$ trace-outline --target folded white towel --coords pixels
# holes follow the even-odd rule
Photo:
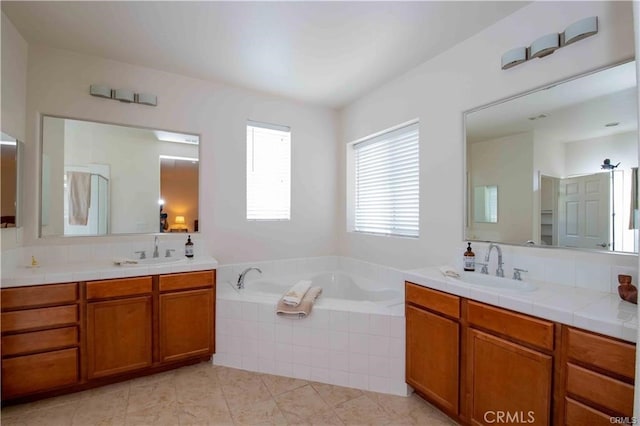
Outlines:
[[[302,280],[298,282],[284,295],[283,300],[284,303],[289,306],[298,306],[306,293],[309,289],[311,285],[311,280]]]
[[[296,307],[288,306],[284,303],[283,299],[280,299],[277,305],[276,312],[278,316],[301,319],[307,317],[310,313],[313,307],[313,305],[316,299],[322,292],[322,288],[318,287],[311,287],[306,293],[300,304]]]
[[[450,266],[442,266],[438,268],[442,273],[443,275],[455,278],[459,278],[461,276],[460,274],[454,267]]]

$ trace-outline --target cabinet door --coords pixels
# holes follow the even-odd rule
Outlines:
[[[2,399],[8,399],[41,391],[45,391],[72,385],[78,382],[79,378],[78,367],[79,362],[77,347],[56,351],[4,359],[2,361]]]
[[[205,355],[213,353],[214,314],[213,297],[213,289],[207,289],[161,294],[159,311],[160,321],[160,360],[164,362],[177,360],[194,356]]]
[[[411,306],[406,306],[406,380],[409,384],[446,410],[455,415],[458,411],[459,369],[459,324],[454,321]]]
[[[138,297],[99,302],[92,302],[87,304],[87,344],[88,378],[94,378],[117,374],[150,366],[152,362],[152,301],[151,296]]]
[[[552,357],[505,340],[475,330],[469,329],[468,373],[470,382],[471,408],[470,416],[472,424],[491,425],[498,423],[516,424],[523,423],[534,425],[550,425],[550,416],[552,393]]]

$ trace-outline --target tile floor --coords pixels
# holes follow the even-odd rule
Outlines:
[[[407,398],[277,376],[255,373],[203,363],[171,371],[91,390],[2,409],[0,422],[3,426],[26,425],[58,426],[69,425],[87,426],[94,425],[160,425],[175,426],[198,425],[421,425],[449,426],[457,424],[415,395]]]

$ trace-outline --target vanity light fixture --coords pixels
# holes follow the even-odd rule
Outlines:
[[[597,17],[589,17],[576,22],[567,27],[561,35],[562,37],[562,45],[564,46],[583,39],[595,34],[598,32],[598,22]]]
[[[598,20],[596,15],[576,22],[570,25],[561,33],[553,33],[545,35],[537,39],[527,48],[518,48],[512,49],[503,54],[501,60],[501,68],[505,70],[513,67],[534,58],[541,58],[549,55],[553,53],[558,49],[598,33]],[[522,49],[526,50],[523,55]]]
[[[101,97],[106,98],[111,98],[112,96],[112,91],[109,87],[101,85],[91,85],[90,88],[90,94],[93,96]]]
[[[528,49],[525,47],[519,47],[510,50],[503,54],[501,62],[502,64],[502,69],[507,69],[520,64],[524,62],[528,59]]]
[[[534,41],[529,48],[529,58],[541,58],[545,56],[549,55],[555,52],[560,46],[560,35],[556,33],[552,33],[541,37]]]
[[[157,96],[152,94],[140,93],[141,94],[136,94],[135,102],[146,105],[153,106],[157,106]]]
[[[118,89],[114,90],[113,98],[122,102],[129,103],[134,102],[135,98],[135,94],[133,91],[125,89]]]
[[[152,106],[157,106],[157,96],[152,94],[144,93],[135,93],[134,91],[127,89],[112,89],[104,85],[92,84],[90,87],[90,95],[103,98],[118,100],[125,103],[135,103]]]

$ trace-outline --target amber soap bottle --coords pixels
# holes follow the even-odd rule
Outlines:
[[[471,247],[471,243],[469,242],[466,250],[464,253],[463,263],[464,267],[464,271],[475,271],[475,254],[472,250]]]
[[[193,245],[193,241],[192,243],[191,239],[189,234],[187,242],[185,245],[185,256],[188,258],[193,258],[194,254]]]

